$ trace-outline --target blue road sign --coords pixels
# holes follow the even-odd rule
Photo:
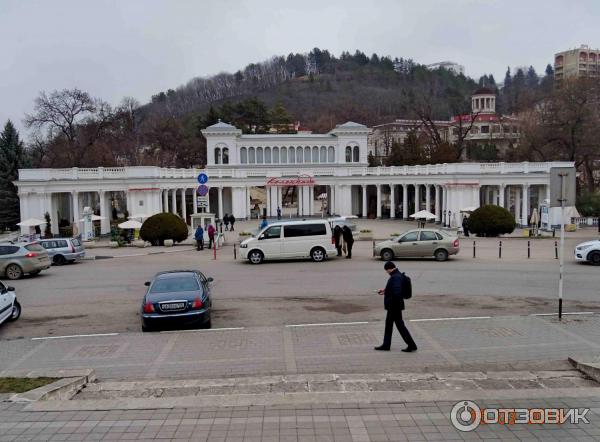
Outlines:
[[[198,186],[197,190],[197,194],[202,197],[208,195],[209,189],[207,185],[201,184],[203,185]]]
[[[208,175],[205,173],[203,172],[199,174],[197,178],[198,182],[203,185],[204,183],[205,185],[208,181]]]

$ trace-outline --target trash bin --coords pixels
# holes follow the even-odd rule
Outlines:
[[[524,230],[523,228],[523,236],[525,237],[529,237],[530,235],[530,230],[529,228],[525,228]]]

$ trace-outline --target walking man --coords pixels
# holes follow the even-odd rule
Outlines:
[[[336,225],[333,230],[334,241],[336,250],[337,250],[337,256],[342,256],[342,247],[341,243],[342,231],[341,227],[338,225]]]
[[[233,214],[231,214],[228,219],[230,224],[230,231],[234,231],[234,224],[236,220]]]
[[[281,220],[281,209],[278,205],[277,210],[277,219],[280,220]]]
[[[352,256],[352,250],[354,241],[352,232],[350,228],[346,225],[342,228],[342,236],[347,248],[347,254],[346,258],[351,260]]]
[[[230,218],[228,214],[226,213],[223,218],[223,222],[225,226],[225,231],[227,231],[229,230],[229,226]]]
[[[400,350],[404,352],[413,352],[418,349],[404,322],[402,316],[402,312],[405,308],[404,300],[412,296],[412,289],[409,281],[405,275],[400,273],[393,262],[387,261],[384,266],[385,271],[389,274],[389,278],[385,288],[378,291],[379,294],[384,296],[384,307],[387,312],[385,325],[384,340],[382,345],[374,348],[375,350],[386,351],[390,351],[394,322],[398,330],[408,347]]]
[[[208,248],[210,249],[213,247],[213,243],[215,238],[216,229],[215,228],[212,224],[209,224],[208,228],[207,226],[207,231],[209,240],[209,244]]]
[[[199,224],[195,232],[194,238],[195,238],[197,246],[197,250],[199,251],[204,249],[204,231],[201,225]]]
[[[462,223],[463,231],[465,237],[469,237],[469,222],[467,214],[463,215]]]

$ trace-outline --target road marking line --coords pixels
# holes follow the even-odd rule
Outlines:
[[[489,316],[477,316],[473,317],[451,317],[433,318],[411,319],[408,321],[413,322],[427,322],[436,321],[457,320],[461,320],[482,319],[490,319],[493,317]]]
[[[562,313],[562,315],[592,315],[596,313],[594,312],[571,312],[567,313]],[[531,314],[528,316],[556,316],[559,314],[557,313],[544,313],[540,314]]]
[[[95,337],[116,336],[120,334],[118,333],[101,333],[99,334],[86,334],[72,335],[58,336],[36,337],[30,339],[33,340],[42,340],[63,339],[71,338],[90,337]]]
[[[214,328],[208,329],[186,330],[171,330],[163,331],[159,332],[159,334],[180,333],[189,333],[202,332],[221,331],[225,331],[242,330],[246,328],[244,327],[233,327],[229,328]]]
[[[367,324],[369,323],[365,321],[363,322],[350,322],[328,323],[322,323],[300,324],[289,324],[284,327],[301,327],[322,326],[327,326],[348,325],[362,325]]]

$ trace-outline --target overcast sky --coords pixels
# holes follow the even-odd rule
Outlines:
[[[450,59],[465,66],[467,75],[477,78],[484,73],[493,73],[500,82],[508,66],[533,65],[541,74],[555,52],[585,44],[600,47],[600,0],[418,0],[359,0],[265,0],[221,0],[217,1],[179,0],[0,0],[0,125],[10,118],[21,128],[24,113],[31,112],[38,91],[78,87],[115,105],[128,95],[145,104],[154,93],[181,85],[196,76],[205,76],[224,71],[234,72],[249,63],[292,52],[306,52],[316,46],[338,55],[344,50],[411,58],[425,64]]]

